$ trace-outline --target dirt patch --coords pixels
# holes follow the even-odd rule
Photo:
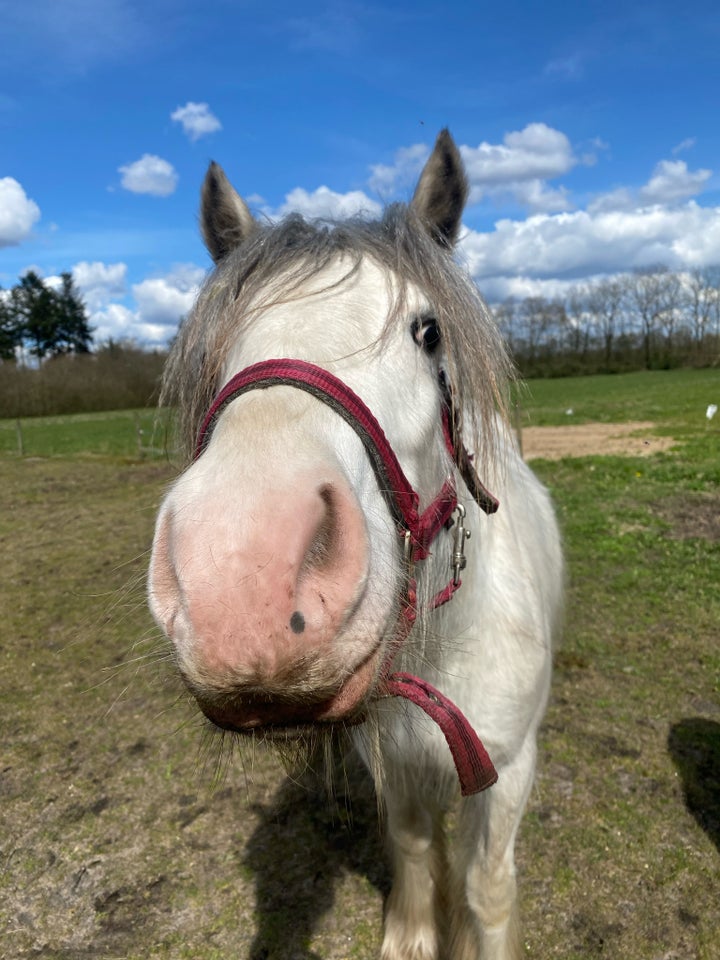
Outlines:
[[[555,460],[567,457],[578,457],[596,455],[646,456],[669,449],[676,441],[669,437],[657,437],[649,433],[656,427],[654,423],[638,421],[625,423],[593,423],[556,427],[527,427],[522,430],[522,447],[525,460],[540,458]]]
[[[679,540],[700,539],[716,542],[720,540],[720,496],[698,494],[670,497],[655,504],[654,509],[671,527],[667,535],[671,539]]]

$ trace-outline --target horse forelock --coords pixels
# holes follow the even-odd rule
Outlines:
[[[255,316],[270,306],[299,300],[307,295],[308,284],[339,260],[347,267],[323,292],[342,285],[356,273],[365,257],[374,261],[387,276],[393,304],[384,327],[388,335],[407,319],[408,290],[418,288],[431,304],[441,331],[448,371],[457,400],[472,416],[467,418],[477,435],[468,438],[475,449],[491,453],[489,422],[505,405],[505,385],[512,371],[498,330],[472,280],[430,236],[409,207],[398,204],[388,207],[381,220],[308,221],[297,214],[260,228],[247,242],[227,255],[205,281],[191,314],[184,320],[170,354],[163,380],[162,403],[177,405],[180,439],[185,455],[189,457],[200,422],[221,385],[222,372],[229,352]]]

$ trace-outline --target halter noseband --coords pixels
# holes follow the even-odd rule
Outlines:
[[[319,399],[345,420],[362,441],[401,541],[406,573],[406,586],[395,636],[381,672],[379,686],[380,696],[399,696],[409,700],[425,711],[441,728],[452,754],[464,796],[479,792],[497,781],[497,773],[481,742],[463,713],[438,690],[422,679],[407,673],[390,673],[391,662],[417,619],[417,588],[414,565],[430,555],[430,546],[442,530],[453,525],[453,513],[459,513],[455,530],[451,580],[430,601],[427,609],[434,609],[451,599],[461,584],[459,573],[465,567],[464,542],[470,534],[463,525],[465,511],[457,499],[454,477],[449,476],[432,502],[420,514],[418,495],[408,480],[378,421],[362,400],[341,380],[319,366],[298,359],[272,359],[253,364],[232,377],[215,398],[200,428],[194,458],[198,458],[206,448],[218,419],[226,406],[243,393],[278,385],[296,387]],[[445,443],[471,494],[486,513],[495,513],[499,503],[483,486],[459,437],[450,389],[445,388],[442,414]]]

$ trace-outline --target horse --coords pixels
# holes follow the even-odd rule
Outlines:
[[[215,265],[173,344],[164,376],[163,402],[175,404],[187,465],[165,496],[158,513],[149,572],[149,607],[170,644],[180,674],[205,717],[228,735],[285,745],[342,731],[375,779],[394,876],[385,909],[381,960],[517,960],[521,955],[514,856],[515,838],[535,775],[537,730],[548,698],[553,644],[561,620],[564,559],[550,496],[523,461],[508,423],[506,396],[512,369],[497,328],[473,281],[453,256],[469,187],[459,151],[447,129],[438,136],[409,203],[389,205],[379,220],[310,221],[294,214],[278,222],[258,222],[217,163],[210,163],[201,193],[201,231]]]

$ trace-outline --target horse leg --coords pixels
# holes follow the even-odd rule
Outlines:
[[[441,930],[446,913],[445,900],[448,872],[442,814],[423,805],[417,795],[420,791],[414,787],[415,796],[393,794],[389,789],[385,795],[387,834],[391,849],[394,871],[393,885],[386,905],[384,935],[380,960],[438,960],[440,953]]]
[[[451,946],[450,957],[454,960],[519,960],[523,955],[518,918],[514,853],[515,838],[533,781],[536,752],[534,736],[531,736],[513,763],[501,769],[498,782],[484,793],[464,799],[460,813],[456,835],[455,892],[451,925]]]

